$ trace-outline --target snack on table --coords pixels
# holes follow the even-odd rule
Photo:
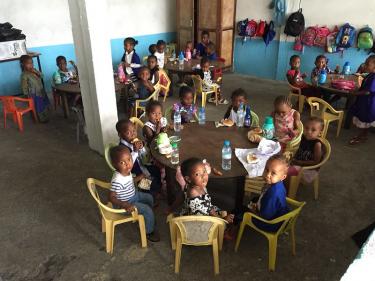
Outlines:
[[[146,190],[150,190],[151,185],[152,181],[151,180],[147,178],[143,178],[138,184],[138,187],[141,189]]]
[[[257,143],[259,143],[261,140],[262,138],[263,137],[257,134],[252,133],[252,132],[251,130],[248,134],[248,138],[250,142]]]
[[[249,153],[247,156],[247,162],[250,164],[255,163],[259,161],[258,157],[253,153]]]
[[[212,168],[212,170],[215,175],[221,176],[224,174],[222,172],[215,168]]]
[[[263,133],[263,130],[259,127],[257,127],[253,129],[249,132],[252,132],[254,134],[259,134],[259,135]]]
[[[234,122],[232,120],[228,119],[224,119],[223,121],[222,119],[222,123],[225,127],[226,126],[230,127],[234,125]]]

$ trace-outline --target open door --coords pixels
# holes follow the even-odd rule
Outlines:
[[[194,0],[176,0],[176,11],[177,33],[177,46],[178,52],[176,49],[176,55],[178,55],[179,51],[184,50],[186,42],[191,40],[194,44]]]

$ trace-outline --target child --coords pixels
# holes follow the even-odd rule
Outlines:
[[[150,145],[153,139],[161,132],[166,132],[167,128],[167,125],[163,116],[162,118],[162,104],[159,102],[154,100],[150,100],[146,106],[146,115],[148,119],[143,128],[143,135],[146,140],[147,144]]]
[[[50,103],[42,82],[42,74],[33,67],[33,61],[31,56],[27,55],[22,55],[20,59],[20,63],[22,71],[21,78],[21,85],[22,93],[26,96],[33,99],[38,118],[41,123],[49,122],[49,107]]]
[[[155,230],[155,217],[152,209],[153,203],[153,198],[150,194],[136,191],[131,172],[133,165],[132,157],[128,149],[122,145],[111,148],[110,155],[112,163],[116,170],[113,175],[111,182],[111,187],[109,195],[109,201],[113,204],[115,208],[123,208],[129,214],[134,211],[135,207],[137,208],[139,214],[144,216],[147,238],[149,241],[156,242],[160,241],[159,235]]]
[[[207,57],[210,61],[215,60],[217,60],[217,54],[216,56],[215,46],[213,42],[209,42],[206,47],[206,51]]]
[[[304,132],[298,149],[291,162],[292,166],[289,167],[288,172],[288,176],[297,176],[302,166],[310,166],[318,164],[321,160],[323,155],[322,149],[322,145],[319,139],[321,135],[324,126],[324,122],[321,118],[317,117],[310,117],[304,125]],[[314,179],[317,174],[317,170],[305,170],[303,176],[306,182],[311,183]]]
[[[121,60],[122,63],[126,73],[129,77],[129,79],[133,81],[137,80],[138,73],[140,69],[141,65],[141,62],[139,57],[134,48],[138,43],[138,41],[131,37],[125,38],[124,45],[125,52]]]
[[[300,121],[300,116],[299,112],[293,109],[290,100],[287,96],[277,96],[274,102],[274,110],[271,114],[274,120],[275,131],[275,135],[279,142],[284,144],[292,140],[298,133],[298,125]]]
[[[311,80],[312,84],[316,86],[318,84],[318,80],[320,72],[323,70],[325,70],[327,74],[331,73],[331,70],[328,68],[327,63],[327,58],[323,55],[319,55],[316,57],[315,64],[315,68],[312,70],[311,75]]]
[[[196,51],[197,50],[193,49],[193,45],[192,41],[188,41],[186,42],[185,53],[185,57],[187,57],[187,55],[186,54],[190,52],[190,56],[193,57],[195,57],[195,53]]]
[[[147,162],[147,152],[144,146],[143,141],[137,138],[137,131],[135,126],[130,120],[122,119],[117,122],[116,127],[120,141],[119,145],[123,145],[128,148],[131,154],[133,163],[133,167],[131,172],[137,176],[135,182],[141,181],[144,177],[152,180],[150,188],[151,195],[156,195],[160,191],[161,183],[161,179],[160,170],[156,167]]]
[[[251,211],[255,213],[262,218],[268,220],[272,220],[281,216],[289,212],[286,200],[286,191],[283,182],[287,175],[288,165],[286,158],[283,156],[278,154],[270,157],[266,163],[265,169],[263,173],[263,177],[266,182],[266,185],[262,191],[261,195],[248,205]],[[253,218],[253,223],[260,229],[269,232],[276,232],[282,224],[282,222],[275,224],[269,224]]]
[[[287,73],[287,79],[289,83],[293,86],[301,89],[301,93],[305,96],[310,97],[314,96],[315,97],[319,97],[321,96],[318,89],[308,84],[303,79],[307,77],[305,73],[301,74],[300,71],[300,67],[301,61],[299,56],[297,55],[292,55],[289,63],[291,68]]]
[[[204,30],[201,34],[201,42],[199,43],[198,44],[196,48],[196,57],[197,59],[201,59],[202,57],[207,56],[206,49],[207,44],[210,42],[209,36],[209,32]]]
[[[147,65],[149,69],[150,73],[150,77],[149,79],[153,85],[156,85],[158,83],[159,79],[159,68],[157,64],[157,59],[155,55],[149,55],[147,59]]]
[[[224,116],[224,119],[229,119],[233,121],[235,124],[237,121],[237,111],[239,108],[241,103],[244,105],[246,105],[247,101],[247,95],[246,91],[241,88],[238,88],[232,92],[231,99],[231,104],[228,108]]]
[[[136,98],[139,99],[145,99],[149,97],[155,90],[153,85],[151,81],[150,80],[150,71],[147,67],[143,66],[145,67],[141,67],[138,73],[138,76],[139,80],[137,84],[137,94]]]
[[[163,69],[165,61],[165,53],[164,51],[166,46],[166,42],[162,40],[158,40],[156,46],[156,52],[154,53],[155,57],[156,55],[157,61],[159,68]]]
[[[153,54],[157,51],[156,44],[152,44],[148,46],[150,47],[148,48],[150,55],[155,55]]]
[[[195,120],[197,121],[198,119],[196,114],[197,110],[197,109],[194,103],[193,104],[194,96],[193,89],[188,86],[181,86],[179,92],[180,103],[175,103],[173,107],[174,109],[171,113],[171,119],[173,122],[174,118],[174,113],[177,107],[180,111],[181,115],[181,120],[182,124],[189,123]]]
[[[210,63],[208,58],[207,57],[203,57],[200,64],[201,68],[196,70],[195,69],[195,74],[200,76],[203,81],[203,90],[206,91],[210,91],[215,87],[217,88],[218,94],[218,103],[221,104],[228,104],[228,101],[221,96],[220,85],[212,81],[213,74],[212,73],[210,69]],[[212,97],[208,99],[208,102],[213,103],[215,102],[215,98],[214,93]]]
[[[371,55],[366,59],[365,66],[365,72],[369,74],[364,78],[364,79],[358,92],[357,93],[357,98],[353,106],[351,107],[350,112],[353,116],[353,122],[360,130],[359,134],[351,139],[349,143],[353,145],[366,141],[369,128],[371,127],[375,127],[375,55]]]
[[[233,223],[234,215],[221,210],[216,206],[211,203],[211,197],[207,192],[206,188],[208,181],[209,176],[206,165],[201,159],[197,158],[190,158],[181,163],[181,172],[187,184],[186,190],[185,209],[182,213],[184,215],[202,215],[218,217],[222,218],[229,223]]]

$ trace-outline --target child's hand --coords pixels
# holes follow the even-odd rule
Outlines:
[[[228,223],[233,223],[234,215],[232,214],[230,214],[228,215],[222,219],[226,220]]]
[[[126,210],[126,212],[129,212],[130,213],[134,211],[135,209],[134,205],[131,204],[127,202],[124,202],[121,206],[122,208]]]
[[[131,64],[130,64],[126,62],[124,62],[125,67],[131,67]]]
[[[134,150],[134,151],[138,151],[143,148],[143,142],[140,140],[136,141],[134,144],[133,142]]]

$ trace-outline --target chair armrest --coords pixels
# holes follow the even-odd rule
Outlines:
[[[29,103],[33,101],[32,100],[31,98],[25,98],[17,97],[12,98],[16,101],[27,102]]]

